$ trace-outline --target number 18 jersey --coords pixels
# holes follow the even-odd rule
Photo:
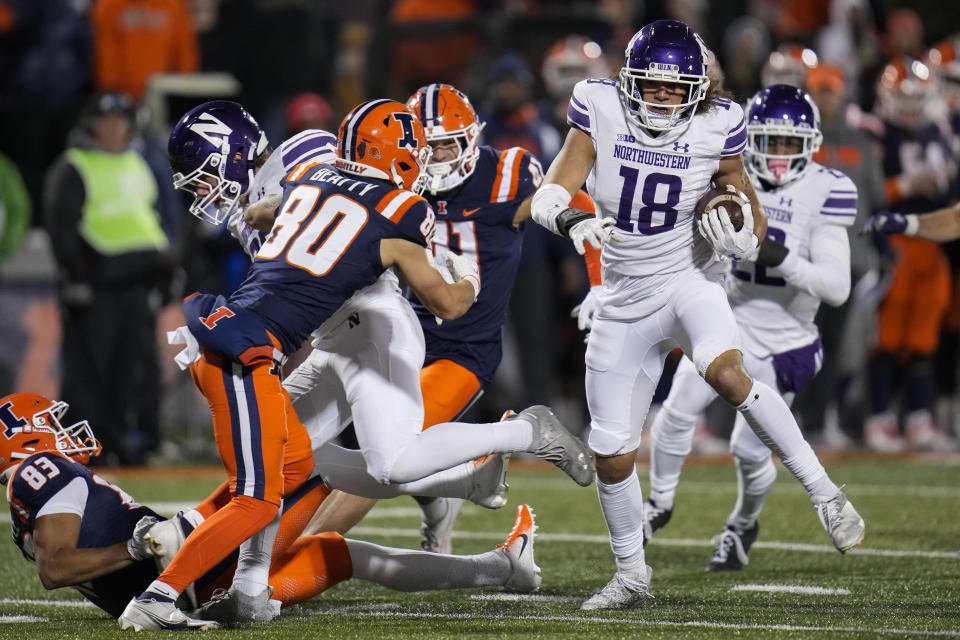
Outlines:
[[[694,225],[693,212],[699,196],[707,190],[721,158],[739,155],[747,141],[742,107],[721,97],[709,111],[695,115],[687,129],[651,135],[626,114],[616,82],[605,79],[587,79],[576,84],[568,109],[569,124],[590,136],[596,148],[596,160],[587,180],[587,188],[602,217],[615,219],[620,238],[604,242],[602,257],[604,289],[600,298],[599,316],[620,319],[646,317],[664,304],[682,275],[704,271],[716,262],[716,254]]]

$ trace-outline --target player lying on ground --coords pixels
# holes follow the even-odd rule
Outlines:
[[[0,477],[7,486],[14,540],[26,559],[36,564],[40,580],[47,589],[71,586],[114,618],[120,615],[128,601],[153,581],[175,548],[158,563],[146,534],[161,516],[136,502],[130,495],[90,471],[84,464],[101,449],[86,420],[65,428],[60,422],[68,406],[31,393],[18,393],[0,399],[0,457]],[[286,500],[274,549],[270,578],[276,608],[302,602],[351,577],[404,591],[464,588],[500,585],[516,591],[533,591],[540,585],[539,569],[533,561],[534,516],[527,505],[518,506],[516,523],[504,544],[489,552],[466,557],[389,548],[365,542],[345,539],[336,532],[302,537],[298,533],[329,490],[322,482],[311,482]],[[235,551],[228,561],[202,576],[184,596],[180,606],[191,609],[231,582],[236,556]],[[180,628],[214,628],[216,623],[190,620]],[[211,515],[218,506],[208,500],[196,508]]]

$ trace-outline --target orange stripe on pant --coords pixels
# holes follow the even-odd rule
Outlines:
[[[312,470],[312,454],[305,428],[296,418],[288,395],[282,387],[277,368],[267,362],[248,367],[225,361],[207,352],[191,367],[191,375],[210,405],[217,448],[227,473],[232,499],[191,533],[171,563],[158,579],[179,591],[211,569],[244,541],[267,525],[275,517],[283,495],[291,492],[306,480]]]
[[[449,360],[441,359],[422,368],[420,378],[424,404],[424,428],[453,420],[462,414],[476,398],[483,388],[476,375],[461,365]]]
[[[950,276],[949,267],[941,248],[937,244],[917,238],[897,235],[890,238],[890,242],[898,252],[898,260],[895,269],[893,282],[878,311],[878,328],[877,349],[903,356],[930,354],[936,350],[939,340],[939,330],[950,300]]]

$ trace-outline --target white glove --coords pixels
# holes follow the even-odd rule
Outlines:
[[[595,217],[581,221],[569,229],[569,236],[577,252],[582,255],[585,253],[585,248],[587,242],[596,249],[601,249],[602,243],[611,238],[616,233],[611,228],[615,223],[614,218],[605,218]]]
[[[572,309],[571,316],[577,318],[578,324],[578,329],[582,331],[589,331],[592,327],[593,319],[598,306],[597,298],[601,287],[599,284],[591,287],[583,301]]]
[[[445,265],[455,281],[467,280],[474,287],[474,301],[479,295],[481,287],[479,267],[475,261],[448,250],[445,254]]]
[[[234,213],[227,221],[227,228],[233,237],[238,240],[247,254],[251,259],[255,258],[260,249],[266,234],[261,232],[247,224],[244,220],[244,210],[242,209]]]
[[[457,281],[446,264],[446,257],[443,253],[435,255],[430,249],[425,249],[431,266],[440,274],[444,281],[451,284]]]
[[[739,260],[747,260],[756,253],[760,242],[753,232],[753,217],[751,204],[747,201],[742,207],[744,222],[740,230],[736,231],[725,208],[722,204],[698,218],[698,227],[702,236],[708,240],[717,253]]]
[[[147,515],[143,517],[136,523],[132,537],[127,542],[126,549],[128,554],[133,560],[138,561],[143,560],[153,555],[150,543],[143,538],[151,527],[158,522],[156,517]]]

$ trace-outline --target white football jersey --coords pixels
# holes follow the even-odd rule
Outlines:
[[[308,129],[289,138],[273,151],[261,168],[256,173],[251,183],[249,193],[249,204],[254,204],[266,196],[279,194],[283,192],[282,180],[299,164],[306,161],[332,164],[336,158],[336,136],[326,131],[317,129]]]
[[[652,136],[626,114],[616,82],[606,79],[587,79],[576,84],[568,109],[568,123],[592,137],[596,150],[596,161],[585,184],[602,217],[615,219],[621,238],[605,241],[602,252],[603,287],[598,314],[603,317],[625,319],[645,317],[662,306],[684,274],[708,269],[718,261],[713,249],[697,230],[693,216],[696,201],[709,187],[723,157],[739,155],[745,146],[746,136],[743,109],[734,102],[721,98],[711,110],[694,116],[688,128]]]
[[[772,353],[779,353],[811,344],[820,335],[813,321],[821,302],[819,298],[788,283],[782,276],[780,270],[749,263],[734,263],[725,283],[730,302],[743,334],[744,346],[762,356]],[[757,187],[756,192],[768,220],[767,235],[797,254],[799,258],[810,261],[811,255],[811,240],[815,229],[823,225],[849,226],[853,224],[857,211],[857,186],[843,173],[812,162],[810,167],[800,178],[782,187],[768,191]]]

